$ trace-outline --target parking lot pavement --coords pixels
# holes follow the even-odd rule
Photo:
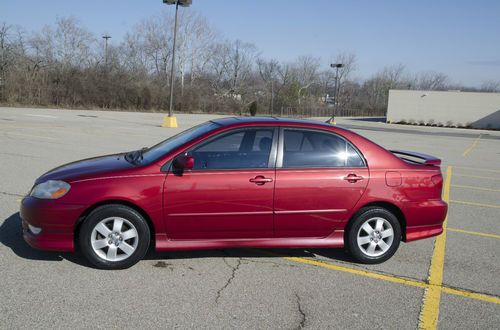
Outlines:
[[[18,328],[108,327],[249,328],[413,328],[436,325],[440,328],[497,328],[500,323],[500,163],[500,132],[390,125],[353,119],[338,119],[338,124],[350,128],[387,148],[413,150],[435,155],[443,159],[443,173],[448,173],[447,195],[450,205],[446,235],[402,245],[394,257],[380,266],[355,264],[342,250],[323,249],[267,250],[237,249],[151,254],[134,267],[123,271],[101,271],[90,267],[81,256],[33,250],[22,241],[18,212],[20,199],[30,188],[35,178],[53,167],[82,158],[136,149],[153,144],[184,129],[215,117],[206,115],[178,115],[179,129],[160,128],[163,114],[101,111],[0,108],[0,244],[0,329]]]

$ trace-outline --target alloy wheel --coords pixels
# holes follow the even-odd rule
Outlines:
[[[382,255],[389,250],[394,240],[394,231],[392,225],[386,219],[379,217],[374,217],[365,221],[358,231],[357,236],[357,245],[364,254],[370,257],[377,257]]]
[[[120,217],[110,217],[102,220],[93,228],[91,235],[91,245],[94,252],[102,259],[113,262],[125,260],[129,257],[136,251],[139,241],[139,237],[136,227],[129,221]]]

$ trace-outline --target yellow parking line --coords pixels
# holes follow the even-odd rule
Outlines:
[[[454,176],[462,177],[475,178],[481,179],[494,180],[500,180],[500,178],[495,177],[481,176],[458,173],[455,173]]]
[[[405,285],[423,288],[427,287],[427,284],[425,282],[396,276],[392,275],[387,275],[354,268],[333,264],[299,257],[285,256],[280,256],[287,260],[311,265],[334,270],[348,273],[367,277],[382,280]]]
[[[500,239],[500,235],[491,234],[487,233],[478,232],[465,230],[454,228],[447,228],[448,231],[456,232],[461,233],[473,235],[481,236],[485,237],[494,238]]]
[[[446,237],[446,231],[448,218],[447,216],[443,224],[443,233],[435,239],[434,249],[429,270],[429,274],[428,281],[429,285],[425,290],[420,314],[419,329],[436,329],[439,316],[439,312],[444,264]],[[447,202],[449,201],[450,188],[452,171],[452,167],[448,166],[447,168],[443,194],[443,200]]]
[[[280,257],[286,260],[338,271],[351,274],[399,284],[409,286],[427,289],[434,288],[446,293],[449,294],[487,302],[496,304],[500,304],[500,298],[496,296],[474,292],[469,290],[449,287],[441,285],[439,286],[434,285],[421,281],[394,275],[389,275],[355,268],[321,261],[298,257],[289,256],[268,251],[259,250],[261,253],[272,256]]]
[[[442,287],[441,290],[445,293],[473,299],[496,304],[500,304],[500,298],[494,296],[483,294],[473,292],[466,290],[457,289],[448,287]]]
[[[479,141],[481,137],[481,133],[472,143],[463,153],[464,158],[466,156],[467,156],[468,153],[476,146]]]
[[[479,203],[466,201],[452,200],[449,201],[452,203],[467,205],[482,207],[489,208],[500,208],[500,205],[488,204]]]
[[[468,189],[478,190],[485,191],[496,192],[500,192],[500,189],[494,189],[479,187],[474,186],[462,185],[452,184],[451,187],[454,187]]]
[[[463,169],[468,169],[476,171],[482,171],[487,172],[500,173],[500,170],[490,169],[477,168],[473,167],[461,166],[454,166],[454,168]]]

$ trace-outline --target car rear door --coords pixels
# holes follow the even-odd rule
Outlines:
[[[280,131],[280,141],[278,151],[274,202],[275,216],[275,236],[280,237],[325,237],[329,235],[336,229],[342,227],[341,222],[345,221],[348,213],[356,204],[366,189],[369,178],[369,172],[364,160],[359,152],[347,141],[343,137],[327,131],[292,128],[283,127]]]
[[[186,152],[194,158],[194,168],[181,174],[170,171],[165,181],[164,190],[164,217],[166,221],[167,234],[170,239],[217,239],[262,238],[273,237],[273,197],[275,178],[275,166],[278,129],[271,127],[253,127],[227,131],[199,144]]]

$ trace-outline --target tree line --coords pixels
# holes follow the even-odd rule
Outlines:
[[[105,48],[103,38],[92,33],[75,17],[58,17],[55,24],[46,26],[39,31],[27,32],[22,27],[0,24],[0,105],[24,105],[157,111],[167,109],[169,101],[170,62],[172,58],[173,16],[166,13],[145,19],[130,30],[120,42],[112,42]],[[204,16],[192,11],[180,14],[176,54],[174,109],[180,112],[226,113],[239,114],[247,113],[251,105],[256,113],[292,116],[328,116],[332,110],[336,78],[334,69],[322,66],[321,58],[309,55],[298,57],[293,63],[264,58],[255,45],[239,40],[228,40],[214,30]],[[338,72],[338,92],[336,107],[337,115],[384,115],[387,107],[388,91],[392,89],[457,90],[500,91],[500,82],[490,80],[477,89],[454,85],[444,73],[428,72],[412,74],[401,64],[385,67],[368,79],[362,80],[355,78],[356,54],[341,52],[333,58],[335,63],[345,64]]]

